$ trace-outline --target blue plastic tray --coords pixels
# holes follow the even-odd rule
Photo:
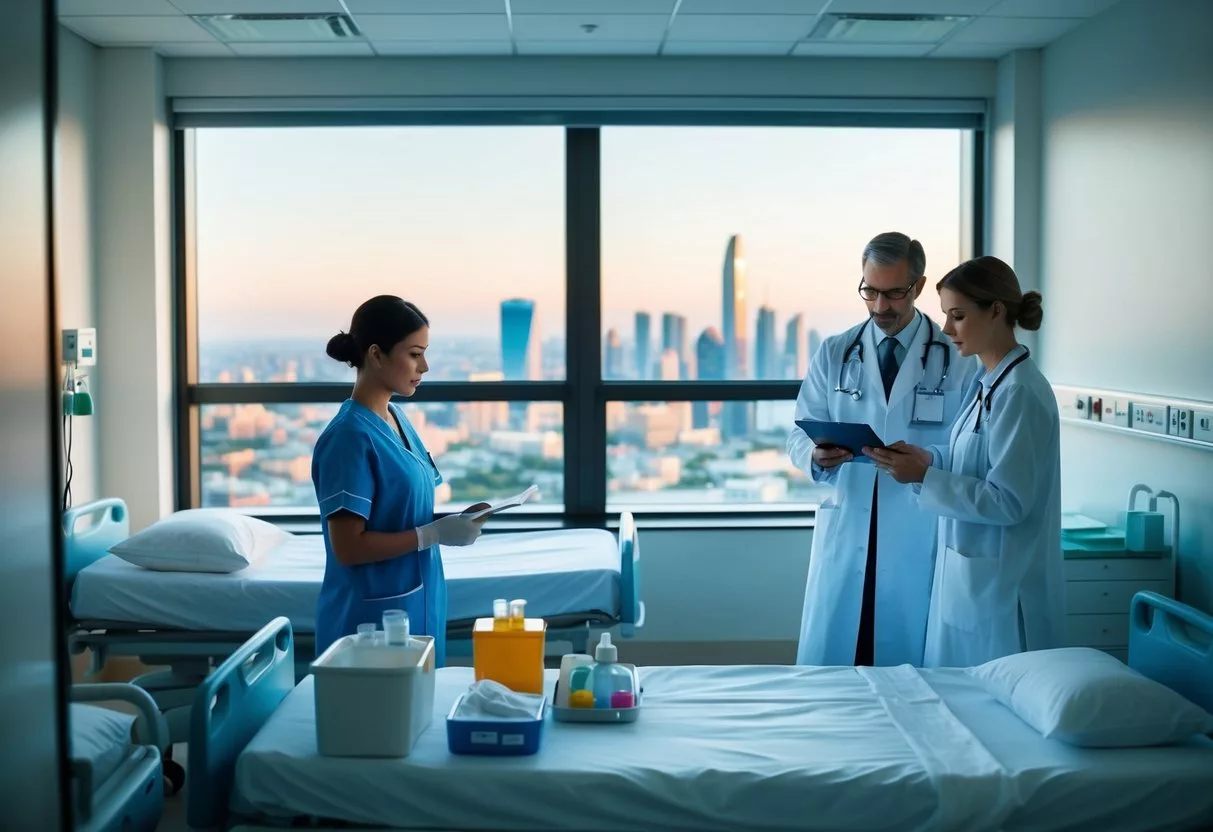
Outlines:
[[[538,751],[542,740],[546,698],[539,700],[534,716],[527,718],[505,718],[490,720],[457,718],[456,713],[464,698],[462,693],[454,703],[446,721],[449,750],[454,754],[493,755],[501,756],[534,754]]]

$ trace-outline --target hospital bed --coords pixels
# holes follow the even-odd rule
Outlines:
[[[606,726],[547,722],[542,746],[535,756],[509,758],[450,755],[442,719],[473,677],[465,667],[437,670],[432,724],[406,758],[384,760],[319,757],[315,737],[313,676],[293,685],[290,623],[278,618],[236,653],[199,689],[190,752],[188,820],[191,828],[273,829],[281,826],[451,830],[718,830],[831,829],[908,830],[1129,830],[1202,829],[1213,825],[1213,740],[1201,736],[1173,746],[1084,749],[1044,737],[996,699],[965,669],[775,667],[642,667],[643,711],[635,723]],[[1213,709],[1213,619],[1160,596],[1142,592],[1134,600],[1130,665],[1206,709]]]
[[[159,823],[163,809],[164,792],[161,769],[161,749],[167,748],[167,737],[157,705],[145,691],[130,684],[78,684],[70,688],[69,727],[70,746],[69,757],[70,778],[75,832],[151,832]],[[90,704],[95,702],[127,703],[137,709],[138,717],[106,707]]]
[[[65,552],[72,621],[70,644],[74,654],[90,651],[93,670],[99,670],[110,656],[136,657],[145,665],[164,668],[132,680],[153,695],[167,719],[171,742],[183,742],[188,731],[189,708],[195,688],[217,664],[235,651],[268,620],[281,614],[292,622],[297,678],[303,678],[314,655],[315,607],[324,571],[325,553],[321,534],[294,535],[259,562],[232,574],[152,571],[107,554],[110,548],[130,534],[125,503],[111,497],[67,511],[64,518]],[[548,642],[569,642],[574,652],[586,652],[590,628],[617,628],[627,638],[644,623],[645,611],[640,595],[640,556],[638,535],[632,514],[623,512],[616,536],[603,529],[571,529],[529,533],[487,533],[471,546],[442,550],[448,593],[448,657],[470,656],[473,620],[491,614],[493,598],[526,598],[528,615],[548,621]]]

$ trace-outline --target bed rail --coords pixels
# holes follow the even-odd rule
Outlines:
[[[106,556],[110,548],[129,536],[129,514],[125,504],[120,498],[107,498],[84,504],[66,511],[62,518],[64,539],[65,577],[69,586],[81,570]],[[94,519],[93,524],[82,526],[81,520]]]
[[[1213,617],[1180,602],[1152,592],[1138,592],[1131,601],[1129,645],[1129,665],[1149,678],[1165,685],[1206,710],[1213,712]]]
[[[227,816],[237,759],[247,744],[295,685],[293,630],[287,617],[278,616],[264,627],[223,662],[197,689],[191,711],[187,774],[187,822],[191,829],[217,829]]]
[[[620,598],[620,613],[621,635],[629,638],[633,636],[636,628],[643,626],[645,617],[645,607],[640,595],[640,580],[641,576],[639,539],[634,517],[631,512],[623,511],[620,515],[618,539],[619,543],[621,577]]]

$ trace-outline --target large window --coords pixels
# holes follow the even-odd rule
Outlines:
[[[180,447],[179,504],[315,513],[310,467],[313,441],[349,392],[354,371],[324,355],[326,340],[348,326],[355,306],[377,293],[397,294],[417,303],[431,320],[430,374],[406,409],[446,477],[436,499],[446,509],[540,485],[538,510],[587,517],[623,509],[666,512],[812,509],[825,495],[787,460],[785,446],[800,380],[822,339],[861,320],[866,312],[857,292],[862,247],[877,232],[900,229],[924,242],[930,283],[975,248],[983,138],[974,115],[969,127],[907,118],[905,126],[703,126],[567,128],[558,126],[183,126],[178,130]],[[938,299],[929,285],[919,308],[938,318]]]

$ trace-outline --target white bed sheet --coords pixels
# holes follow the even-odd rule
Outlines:
[[[405,829],[583,829],[610,830],[739,829],[893,829],[1151,830],[1204,828],[1213,822],[1213,741],[1166,749],[1082,750],[1044,739],[960,671],[781,667],[643,668],[644,710],[636,724],[604,726],[546,723],[542,749],[532,758],[457,757],[447,751],[444,719],[455,696],[473,680],[469,668],[440,670],[432,724],[407,759],[359,760],[317,756],[311,677],[293,691],[250,744],[238,762],[233,807],[243,814],[273,818],[302,815]]]
[[[74,584],[71,611],[77,621],[128,623],[144,627],[253,633],[278,614],[288,617],[297,633],[315,632],[315,609],[325,566],[323,539],[320,535],[296,535],[269,553],[263,561],[232,574],[157,572],[137,567],[110,554],[81,571]],[[542,532],[487,534],[470,547],[446,547],[441,549],[448,586],[448,621],[462,621],[492,614],[493,598],[526,598],[528,616],[548,617],[596,612],[609,616],[618,615],[620,574],[618,545],[613,534],[603,529],[571,529]]]
[[[100,787],[121,764],[132,744],[132,727],[135,720],[134,716],[105,707],[74,702],[69,705],[68,723],[70,739],[69,756],[74,763],[85,765],[91,770],[93,789]]]

